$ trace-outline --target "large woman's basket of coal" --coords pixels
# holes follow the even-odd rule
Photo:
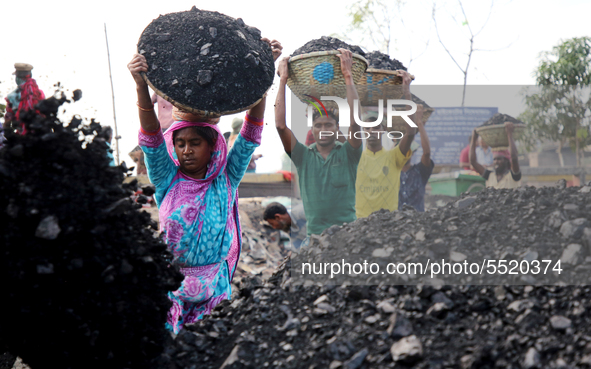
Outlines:
[[[304,103],[309,104],[312,100],[310,96],[320,99],[321,96],[334,96],[346,98],[346,84],[341,69],[341,60],[337,55],[341,53],[336,50],[330,50],[328,51],[316,51],[291,57],[289,61],[289,77],[287,83],[292,92]],[[353,57],[352,72],[355,83],[361,79],[367,67],[368,63],[365,58],[353,52]],[[332,106],[331,101],[323,101],[324,105]]]
[[[496,149],[506,149],[509,147],[509,143],[504,123],[502,124],[486,125],[476,128],[476,131],[489,146]],[[522,123],[514,123],[514,127],[513,138],[516,140],[522,136],[526,129],[526,125]]]
[[[399,99],[403,96],[402,81],[399,71],[368,68],[361,79],[357,83],[358,94],[362,105],[376,106],[380,100],[386,101],[388,99]],[[410,77],[414,80],[414,76]]]
[[[159,16],[146,27],[138,41],[138,52],[146,57],[148,70],[144,77],[149,86],[159,95],[180,109],[189,112],[206,116],[217,116],[231,114],[246,110],[254,106],[260,101],[272,84],[275,70],[271,47],[261,39],[261,33],[257,28],[247,26],[241,19],[235,19],[217,12],[203,11],[193,7],[190,11],[178,12]]]

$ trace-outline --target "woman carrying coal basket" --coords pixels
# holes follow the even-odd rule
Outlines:
[[[156,188],[155,198],[158,205],[161,225],[165,240],[174,257],[173,263],[179,266],[185,277],[181,287],[176,291],[168,293],[173,305],[168,313],[167,328],[175,333],[179,332],[185,324],[197,322],[220,302],[231,297],[231,282],[240,255],[241,235],[238,211],[237,190],[255,149],[260,145],[265,105],[265,98],[247,112],[240,134],[229,153],[223,135],[216,124],[220,118],[208,119],[175,109],[174,115],[175,121],[164,134],[153,108],[147,85],[140,73],[148,71],[148,65],[143,55],[135,54],[128,67],[137,85],[139,115],[141,126],[138,142],[144,153],[149,177]],[[282,48],[279,42],[262,39],[270,43],[275,61],[281,53]]]

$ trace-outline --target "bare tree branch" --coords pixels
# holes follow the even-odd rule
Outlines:
[[[468,56],[468,60],[464,71],[464,81],[463,90],[462,101],[461,106],[463,107],[465,102],[465,98],[467,82],[467,77],[470,63],[473,52],[473,43],[474,37],[472,36],[470,40],[470,51]]]
[[[406,27],[405,20],[402,16],[402,10],[405,0],[355,0],[349,8],[349,14],[352,18],[352,22],[348,28],[349,40],[353,39],[358,40],[368,40],[372,42],[365,43],[364,49],[374,47],[382,52],[390,55],[391,48],[395,50],[395,41],[400,37],[405,37],[400,35],[414,35],[414,33]],[[425,47],[416,57],[410,57],[411,62],[424,54],[430,43],[428,41],[423,43]],[[399,24],[402,24],[404,32],[399,32]]]
[[[432,12],[432,18],[434,22],[435,27],[437,36],[440,44],[441,44],[452,60],[460,70],[464,73],[466,72],[464,70],[455,59],[451,53],[447,48],[443,42],[441,38],[438,30],[437,21],[435,15],[436,10],[434,4]]]
[[[425,43],[425,47],[421,53],[417,56],[413,58],[412,55],[412,49],[411,47],[410,53],[411,55],[409,61],[407,65],[407,68],[410,69],[411,62],[417,59],[423,55],[426,51],[429,45],[429,40]]]
[[[469,24],[468,19],[463,7],[461,0],[458,0],[458,2],[460,6],[460,8],[464,17],[464,21],[466,25],[467,25],[472,39],[474,38],[474,35],[471,29],[470,22]]]
[[[389,53],[390,33],[388,32],[388,35],[385,35],[381,28],[382,27],[378,27],[378,31],[385,41],[386,42],[387,48],[385,51],[385,53]],[[375,16],[374,12],[370,12],[370,15],[373,20],[375,23],[373,24],[379,24],[379,23]],[[390,22],[386,22],[388,23],[388,31],[390,30]]]
[[[486,19],[483,25],[475,35],[473,32],[462,2],[462,0],[458,0],[459,7],[464,18],[462,25],[467,25],[470,34],[469,41],[469,47],[467,55],[467,59],[465,67],[460,66],[460,65],[453,55],[448,49],[443,42],[438,28],[436,16],[436,7],[433,3],[432,17],[439,42],[455,64],[461,70],[464,75],[464,80],[461,106],[464,106],[466,93],[467,79],[471,61],[474,52],[479,51],[485,51],[480,49],[476,49],[474,46],[476,37],[485,27],[491,16],[494,3],[494,0],[491,0],[491,5]],[[452,14],[452,19],[457,22],[456,18]],[[511,42],[506,48],[510,47],[512,44]]]
[[[492,13],[493,6],[494,4],[494,0],[491,1],[491,6],[490,6],[487,18],[484,23],[482,27],[480,29],[474,36],[477,36],[484,29],[488,22]]]

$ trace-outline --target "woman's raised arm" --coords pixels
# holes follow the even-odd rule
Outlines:
[[[158,130],[160,127],[148,89],[148,87],[145,81],[141,75],[142,72],[147,72],[148,68],[147,62],[144,56],[136,53],[128,65],[128,69],[129,69],[133,78],[136,83],[136,87],[138,98],[137,104],[139,113],[139,117],[141,126],[144,131],[152,132]]]

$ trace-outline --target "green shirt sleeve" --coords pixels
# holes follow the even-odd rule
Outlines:
[[[346,150],[348,158],[350,163],[357,165],[359,163],[363,150],[363,145],[360,145],[359,148],[353,148],[347,140],[343,145]]]
[[[295,146],[292,150],[288,155],[291,159],[296,167],[300,167],[303,161],[305,153],[308,148],[303,144],[298,141],[297,141]]]

